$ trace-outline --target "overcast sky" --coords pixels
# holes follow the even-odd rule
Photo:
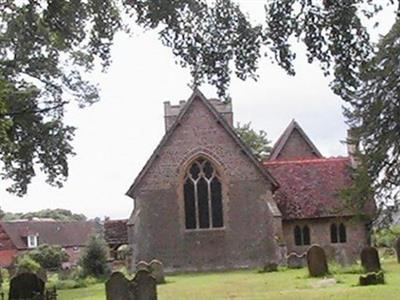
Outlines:
[[[60,189],[51,187],[44,183],[44,177],[40,175],[35,178],[26,196],[21,199],[5,192],[6,182],[0,184],[0,206],[4,211],[21,212],[34,211],[46,208],[64,208],[93,217],[128,218],[134,203],[125,193],[161,139],[164,133],[163,102],[168,101],[175,104],[190,97],[191,91],[188,85],[190,81],[189,72],[175,64],[174,57],[169,49],[162,46],[155,32],[138,32],[132,37],[118,35],[113,48],[113,63],[106,74],[95,73],[94,78],[101,88],[101,101],[88,108],[79,109],[75,106],[69,107],[66,117],[67,123],[78,127],[73,144],[77,155],[70,159],[70,176],[64,187]],[[341,101],[329,88],[329,78],[324,78],[318,66],[307,64],[304,57],[300,55],[296,67],[297,75],[291,78],[278,66],[270,63],[269,59],[263,59],[260,64],[259,78],[258,82],[233,80],[230,92],[232,99],[234,115],[234,121],[243,123],[251,121],[253,128],[265,130],[272,141],[276,140],[293,118],[297,120],[323,155],[328,157],[346,155],[348,150],[342,142],[346,136],[346,127],[342,114]],[[263,20],[263,1],[241,1],[244,8],[254,20]],[[200,88],[206,97],[216,97],[215,88],[204,86]]]

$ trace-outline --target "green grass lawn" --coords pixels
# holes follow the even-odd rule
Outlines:
[[[158,286],[158,295],[160,300],[177,300],[184,299],[197,300],[237,299],[266,300],[270,299],[300,300],[304,299],[311,300],[324,300],[328,299],[341,300],[361,300],[400,299],[400,266],[393,258],[383,263],[385,272],[386,285],[362,287],[357,286],[359,274],[348,274],[342,273],[331,275],[339,283],[328,287],[314,287],[321,279],[308,278],[307,269],[293,270],[287,270],[271,273],[259,273],[253,270],[225,272],[221,273],[183,274],[168,276],[166,284]],[[87,288],[64,290],[59,291],[59,300],[81,299],[88,300],[105,300],[104,284],[97,284]]]

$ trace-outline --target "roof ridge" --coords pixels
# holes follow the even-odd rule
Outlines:
[[[297,130],[304,140],[309,146],[317,157],[323,158],[323,156],[318,149],[314,144],[295,119],[292,119],[292,120],[287,127],[280,136],[277,141],[274,145],[271,151],[271,153],[269,157],[269,160],[273,160],[277,159],[278,156],[288,141],[291,135],[294,130]]]
[[[345,157],[334,157],[324,158],[308,159],[310,158],[305,159],[285,160],[267,160],[262,163],[265,165],[283,164],[287,164],[306,163],[319,163],[328,162],[341,161],[345,161],[351,159],[347,156]]]

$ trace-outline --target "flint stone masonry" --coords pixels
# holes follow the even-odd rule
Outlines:
[[[364,248],[363,248],[360,255],[361,259],[361,263],[363,268],[365,272],[369,273],[370,272],[377,272],[381,270],[380,260],[379,259],[379,255],[377,249],[373,247],[368,246]]]
[[[21,273],[11,279],[10,283],[9,294],[9,300],[18,299],[36,299],[33,297],[43,297],[45,290],[45,282],[36,275],[32,273]],[[38,299],[43,299],[41,298],[35,298]]]
[[[326,256],[324,251],[321,247],[317,245],[312,245],[307,252],[307,263],[310,277],[319,277],[324,276],[328,274],[328,268]]]
[[[266,202],[274,202],[272,195],[272,185],[229,133],[199,96],[195,96],[180,123],[157,150],[152,162],[131,195],[135,200],[135,210],[130,221],[130,242],[132,246],[134,264],[140,261],[150,261],[155,257],[164,264],[164,271],[199,271],[223,269],[262,267],[265,261],[278,261],[277,242],[270,236],[282,236],[281,222],[274,222],[279,216],[274,216]],[[198,157],[205,157],[213,163],[221,175],[222,191],[222,204],[224,227],[210,230],[185,230],[185,223],[183,189],[183,177],[189,164]]]

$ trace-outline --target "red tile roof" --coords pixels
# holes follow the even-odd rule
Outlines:
[[[8,236],[9,236],[16,248],[20,250],[27,249],[26,237],[31,234],[38,235],[39,244],[58,245],[62,247],[79,246],[85,246],[90,236],[96,232],[96,226],[95,222],[73,221],[69,222],[49,221],[12,221],[10,222],[0,222],[1,225]]]
[[[117,245],[128,244],[128,237],[127,224],[128,220],[126,219],[122,219],[124,220],[106,220],[104,224],[104,233],[106,242],[110,245]]]
[[[339,191],[351,184],[351,180],[350,158],[330,158],[284,161],[268,161],[264,162],[264,166],[270,171],[280,184],[280,188],[275,193],[275,199],[282,213],[283,219],[297,219],[354,215],[355,213],[345,209],[343,201],[339,196]]]

